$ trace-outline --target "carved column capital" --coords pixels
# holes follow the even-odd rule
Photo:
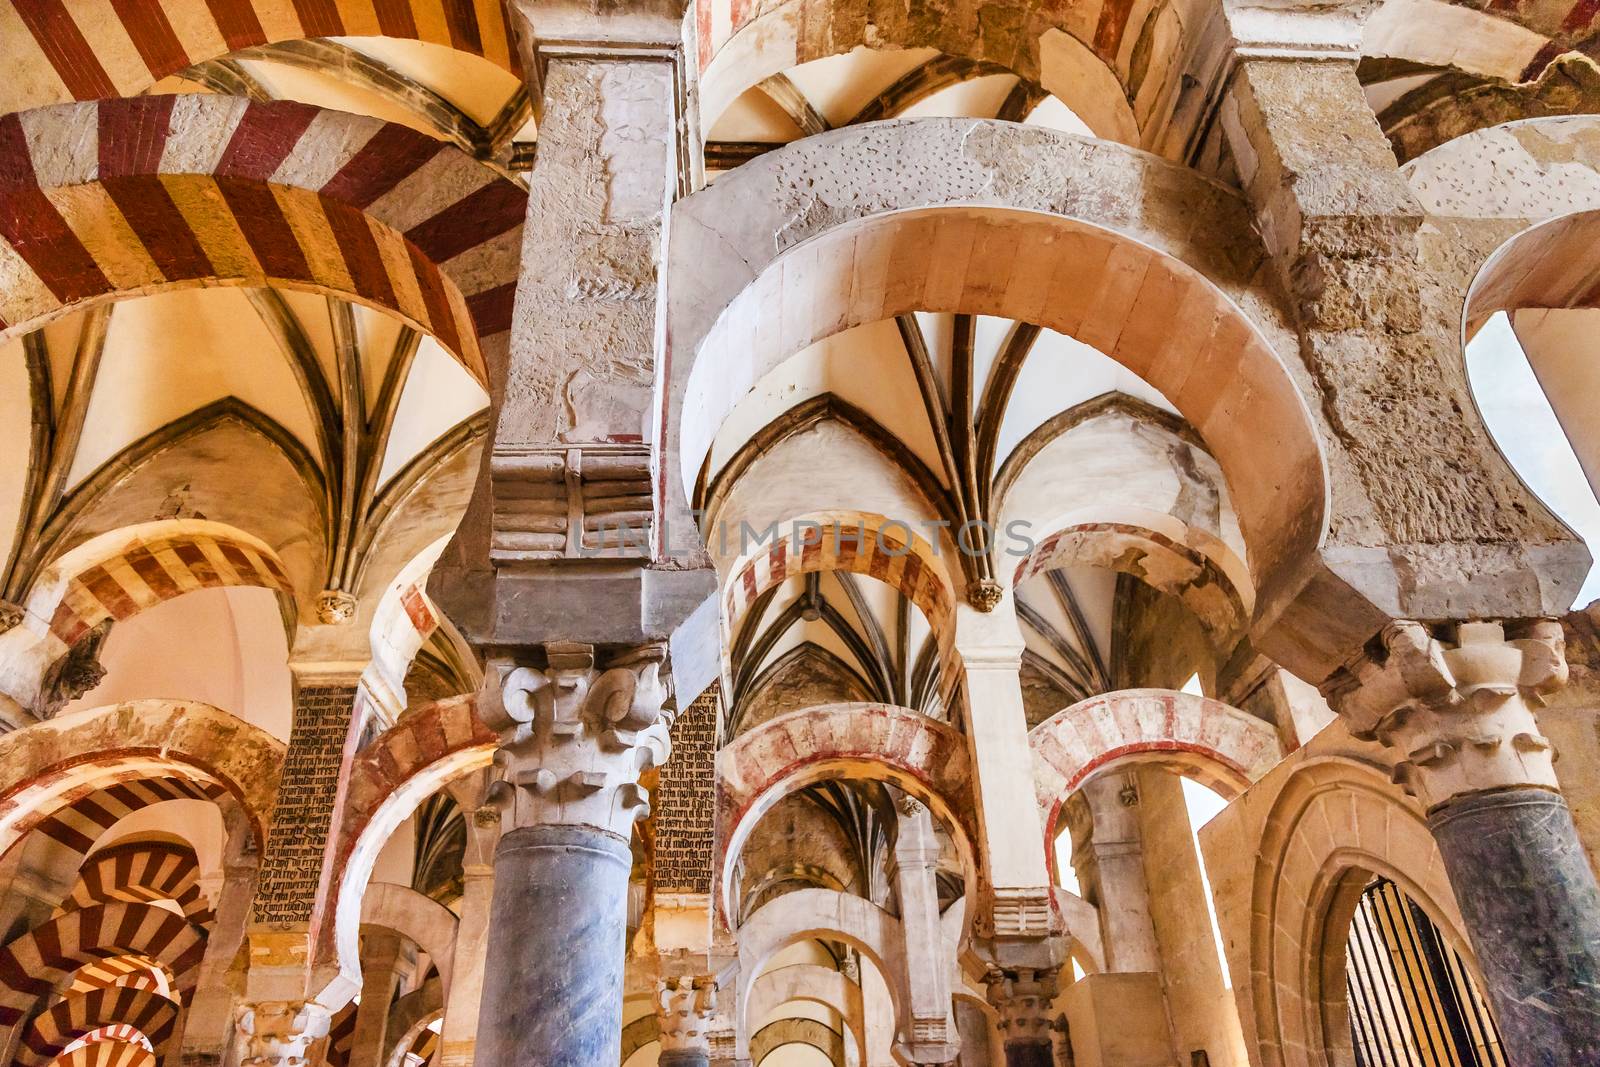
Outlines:
[[[240,1067],[305,1067],[309,1062],[307,1054],[312,1043],[327,1034],[332,1016],[321,1004],[305,1001],[273,1001],[241,1005],[236,1014],[237,1027],[241,1040]]]
[[[717,982],[714,976],[698,975],[663,978],[657,984],[657,1015],[662,1053],[698,1052],[710,1055],[713,1043],[713,1032],[719,1027],[716,1015],[717,995]]]
[[[546,669],[507,666],[491,671],[479,707],[482,720],[501,735],[502,745],[494,757],[499,777],[488,789],[486,800],[501,812],[503,830],[532,825],[583,825],[597,827],[627,839],[635,822],[649,815],[648,794],[638,783],[641,772],[664,763],[670,752],[669,730],[673,716],[666,711],[667,690],[659,671],[666,654],[662,645],[648,645],[616,657],[600,669],[593,646],[553,642],[546,646]]]
[[[1050,1043],[1055,1022],[1052,1012],[1052,1005],[1057,993],[1058,968],[1003,968],[992,965],[985,978],[987,999],[999,1014],[998,1027],[1005,1042]]]
[[[1429,808],[1463,794],[1528,786],[1560,790],[1553,768],[1554,752],[1538,726],[1534,710],[1565,684],[1568,672],[1560,623],[1547,619],[1526,625],[1510,639],[1501,623],[1480,621],[1458,623],[1452,639],[1441,639],[1419,622],[1391,622],[1363,655],[1334,674],[1323,686],[1325,695],[1358,739],[1377,739],[1401,756],[1394,777]]]

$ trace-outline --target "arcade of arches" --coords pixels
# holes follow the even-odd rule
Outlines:
[[[1600,7],[1565,0],[0,0],[0,1067],[928,1067],[1600,1067],[1600,586],[1585,539],[1600,533]]]

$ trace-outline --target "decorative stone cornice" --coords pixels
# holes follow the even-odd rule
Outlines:
[[[1333,675],[1322,687],[1330,703],[1358,739],[1377,739],[1401,755],[1394,777],[1430,809],[1463,794],[1516,787],[1560,788],[1553,769],[1554,752],[1537,725],[1534,709],[1565,684],[1568,675],[1560,623],[1547,619],[1527,625],[1521,636],[1509,639],[1498,622],[1461,622],[1452,641],[1440,639],[1419,622],[1401,621],[1390,624],[1362,656]]]
[[[1023,1042],[1038,1044],[1050,1044],[1055,1023],[1050,1009],[1057,993],[1057,969],[1003,968],[992,966],[985,977],[987,999],[999,1014],[998,1027],[1005,1043]]]
[[[309,1063],[307,1054],[312,1043],[327,1034],[331,1020],[331,1014],[319,1003],[303,1001],[281,1001],[241,1005],[236,1014],[237,1028],[241,1041],[241,1067],[303,1067]]]
[[[698,1052],[709,1056],[712,1048],[713,1031],[719,1029],[716,1016],[717,984],[715,976],[700,975],[662,978],[657,987],[657,1015],[662,1053]]]
[[[627,838],[635,822],[649,814],[648,795],[638,783],[642,771],[664,763],[670,752],[669,732],[672,716],[664,708],[668,693],[659,672],[666,653],[661,645],[647,645],[613,658],[606,669],[597,668],[595,648],[586,644],[552,643],[545,645],[547,668],[503,666],[490,672],[478,707],[482,721],[500,734],[503,746],[494,755],[500,778],[489,787],[486,800],[501,812],[503,831],[530,825],[587,825]]]

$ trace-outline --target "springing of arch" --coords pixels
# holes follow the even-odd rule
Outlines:
[[[750,1057],[753,1067],[759,1067],[771,1053],[787,1045],[798,1044],[813,1047],[826,1056],[832,1064],[844,1063],[845,1035],[812,1018],[792,1017],[772,1021],[754,1034],[750,1040]]]
[[[868,1063],[865,1035],[855,1023],[864,1015],[861,986],[837,970],[817,964],[796,964],[767,970],[758,976],[750,988],[749,999],[742,1012],[746,1026],[768,1017],[784,1005],[797,1002],[818,1004],[840,1015],[858,1054],[858,1063]],[[842,1057],[833,1057],[833,1063],[843,1063]],[[755,1045],[752,1037],[752,1057],[754,1061]]]
[[[136,1029],[147,1041],[158,1060],[166,1055],[167,1045],[175,1030],[180,1006],[170,998],[145,990],[121,986],[94,990],[64,998],[48,1008],[29,1022],[14,1060],[15,1067],[46,1067],[73,1042],[109,1025],[118,1024]]]
[[[1229,297],[1191,267],[1111,231],[1063,217],[990,208],[908,210],[843,223],[778,257],[735,297],[704,335],[685,386],[681,464],[687,482],[733,404],[769,370],[816,341],[854,326],[919,310],[988,314],[1043,325],[1097,347],[1163,392],[1204,438],[1223,469],[1262,588],[1318,547],[1324,520],[1324,481],[1320,445],[1303,400],[1275,352]],[[781,318],[765,309],[786,308]]]
[[[306,38],[380,36],[429,42],[481,56],[520,78],[520,64],[509,17],[502,0],[469,0],[463,3],[430,3],[419,0],[347,0],[307,3],[296,0],[167,0],[159,4],[116,4],[93,17],[60,0],[7,0],[0,8],[0,54],[12,76],[0,101],[0,114],[51,103],[139,94],[163,78],[201,62],[254,46]]]
[[[1141,758],[1175,762],[1185,773],[1231,798],[1265,775],[1284,754],[1272,725],[1217,700],[1171,690],[1135,689],[1095,696],[1064,709],[1029,731],[1034,784],[1044,826],[1044,846],[1053,872],[1055,841],[1066,800],[1090,776],[1121,760]]]
[[[276,285],[326,292],[391,312],[437,338],[482,383],[486,373],[480,341],[508,331],[526,193],[460,150],[403,126],[286,101],[258,103],[222,96],[191,94],[64,105],[0,117],[0,292],[0,337],[28,331],[75,308],[123,295],[205,284]],[[86,160],[77,139],[92,135],[99,152]]]
[[[173,974],[173,991],[183,997],[194,988],[205,947],[206,932],[169,910],[149,904],[115,902],[72,911],[50,920],[8,943],[0,952],[0,1026],[17,1026],[41,1000],[63,992],[79,967],[107,958],[131,954],[148,955]]]
[[[113,845],[92,854],[80,868],[77,881],[57,912],[115,901],[145,902],[170,901],[176,904],[190,922],[204,926],[212,920],[213,912],[201,888],[199,863],[192,848],[167,842],[134,840]]]
[[[971,891],[975,888],[979,836],[973,821],[976,809],[965,739],[953,728],[908,709],[874,704],[846,703],[819,706],[782,715],[748,731],[719,749],[715,760],[717,801],[717,859],[713,870],[721,886],[714,896],[725,922],[737,922],[735,870],[741,852],[756,824],[782,799],[814,783],[853,778],[891,782],[927,805],[952,832]]]

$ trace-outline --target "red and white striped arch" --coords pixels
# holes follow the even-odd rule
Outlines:
[[[46,1067],[74,1042],[112,1025],[130,1027],[145,1039],[158,1060],[166,1054],[166,1047],[175,1030],[180,1007],[172,999],[150,991],[126,987],[112,987],[66,997],[51,1006],[28,1023],[13,1062],[16,1067]]]
[[[45,632],[54,655],[64,652],[88,630],[106,619],[124,620],[159,603],[202,588],[239,586],[267,588],[278,595],[287,628],[292,629],[295,613],[294,588],[289,574],[276,553],[263,542],[231,526],[202,520],[166,520],[111,531],[67,552],[44,569],[28,600],[26,625]]]
[[[0,1026],[14,1027],[27,1018],[39,1004],[66,991],[79,967],[112,957],[137,954],[150,956],[173,975],[173,991],[181,996],[194,988],[206,943],[205,932],[170,910],[146,904],[118,902],[72,911],[44,923],[0,948]]]
[[[165,842],[130,841],[113,845],[94,854],[81,865],[76,883],[56,913],[116,901],[151,903],[167,900],[177,904],[191,922],[204,926],[212,920],[213,913],[199,883],[200,865],[192,847]]]
[[[8,73],[6,90],[0,94],[0,113],[74,100],[138,95],[158,80],[194,65],[245,48],[299,38],[351,36],[383,36],[429,42],[480,56],[514,75],[521,70],[506,10],[501,0],[114,0],[104,4],[58,0],[5,0],[0,3],[0,59]]]
[[[328,293],[392,312],[439,339],[482,383],[485,365],[479,341],[508,331],[527,193],[459,149],[397,124],[287,101],[263,103],[216,95],[197,94],[113,100],[42,108],[0,117],[0,338],[34,327],[88,302],[184,286],[234,284],[301,288]]]
[[[1070,795],[1092,775],[1124,760],[1142,759],[1177,764],[1182,771],[1227,796],[1236,796],[1276,765],[1285,753],[1274,727],[1262,720],[1218,700],[1165,689],[1131,689],[1095,696],[1064,709],[1033,728],[1028,736],[1033,755],[1035,791],[1044,824],[1046,852],[1052,863],[1062,807]]]

